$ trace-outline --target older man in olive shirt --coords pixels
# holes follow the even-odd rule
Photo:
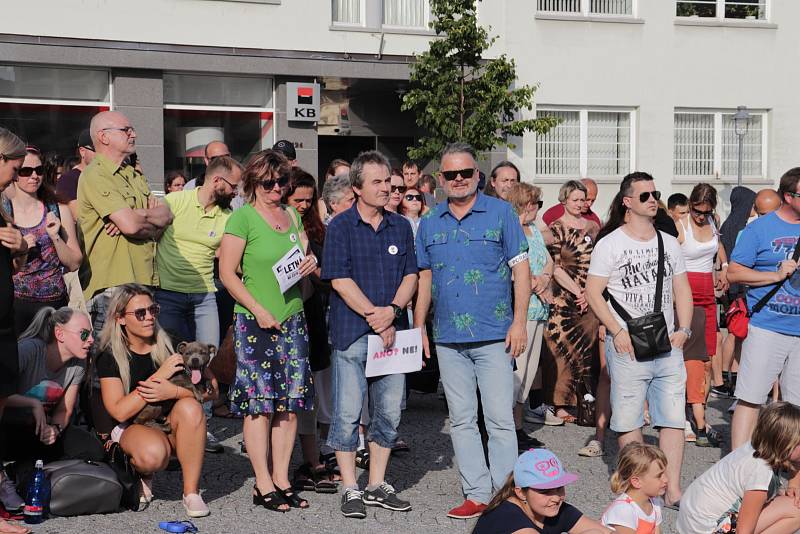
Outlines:
[[[168,207],[153,197],[145,177],[126,162],[126,158],[135,151],[137,135],[126,116],[118,112],[108,111],[95,114],[89,129],[97,155],[83,172],[78,185],[78,203],[79,221],[85,249],[84,264],[81,269],[81,282],[95,329],[99,332],[104,322],[108,300],[114,287],[127,283],[137,283],[148,286],[157,286],[158,280],[155,264],[155,241],[171,222],[172,216]]]

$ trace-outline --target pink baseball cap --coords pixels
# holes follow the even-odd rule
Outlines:
[[[514,479],[516,487],[546,490],[562,487],[579,480],[579,475],[565,471],[561,462],[552,452],[546,449],[530,449],[519,456],[514,468]]]

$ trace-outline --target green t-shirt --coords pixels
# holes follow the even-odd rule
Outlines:
[[[301,247],[299,237],[303,227],[298,228],[294,220],[300,221],[299,214],[292,208],[286,208],[294,213],[289,214],[290,228],[285,232],[278,232],[269,225],[251,204],[247,204],[232,213],[228,219],[224,232],[244,239],[246,243],[241,263],[244,285],[256,301],[274,316],[277,321],[281,323],[291,316],[303,310],[303,304],[299,284],[292,287],[285,294],[281,293],[278,282],[272,268],[295,245]],[[238,302],[233,310],[238,313],[250,313]]]

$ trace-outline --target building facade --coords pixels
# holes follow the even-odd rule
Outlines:
[[[0,121],[46,151],[69,152],[91,115],[101,109],[117,109],[128,114],[137,130],[140,157],[154,190],[160,190],[164,170],[183,169],[192,176],[202,170],[201,146],[213,139],[225,140],[240,159],[283,138],[295,142],[301,165],[320,174],[333,157],[353,158],[362,149],[379,148],[398,164],[418,133],[411,114],[399,112],[413,55],[428,47],[429,0],[30,0],[8,4],[0,24]],[[716,185],[726,199],[738,171],[738,141],[731,117],[739,105],[747,106],[752,117],[743,139],[743,183],[757,189],[768,186],[796,162],[792,149],[800,140],[796,127],[800,117],[791,68],[799,52],[792,39],[800,20],[800,3],[784,0],[482,0],[478,16],[499,38],[489,54],[505,53],[516,60],[519,84],[541,83],[533,113],[561,117],[561,124],[545,136],[525,135],[513,150],[493,152],[481,165],[487,170],[499,159],[509,158],[520,165],[525,179],[544,185],[546,203],[555,202],[558,185],[568,178],[591,177],[600,183],[598,206],[606,207],[622,176],[633,169],[651,171],[665,195],[706,181]],[[294,121],[287,105],[288,82],[319,83],[320,120]]]

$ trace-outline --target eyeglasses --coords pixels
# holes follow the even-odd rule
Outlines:
[[[221,176],[215,176],[215,178],[218,178],[222,180],[227,184],[235,191],[237,191],[239,187],[239,184],[233,184],[230,182],[225,178]]]
[[[639,194],[638,198],[641,203],[644,203],[648,201],[651,195],[657,202],[661,197],[661,191],[647,191]]]
[[[139,308],[134,310],[130,312],[124,312],[123,315],[134,315],[137,320],[142,321],[146,318],[146,314],[149,312],[152,317],[155,318],[159,315],[160,311],[160,306],[157,304],[153,304],[146,308]]]
[[[108,128],[104,128],[100,131],[119,131],[123,132],[128,136],[130,136],[136,132],[135,128],[131,126],[127,126],[125,127]]]
[[[286,187],[290,180],[288,175],[283,175],[276,179],[263,180],[259,182],[261,186],[265,191],[269,191],[273,190],[276,184],[281,188]]]
[[[417,195],[411,194],[409,194],[405,196],[405,200],[410,202],[413,201],[422,201],[422,197],[423,198],[421,194],[415,194]]]
[[[209,162],[213,161],[218,158],[226,157],[230,157],[231,156],[230,153],[226,153],[224,154],[220,154],[209,157]]]
[[[39,176],[43,176],[44,172],[44,165],[40,165],[35,167],[29,167],[25,166],[21,167],[17,172],[18,176],[25,177],[30,177],[35,172]]]
[[[459,174],[465,179],[470,179],[474,176],[475,169],[469,168],[470,169],[465,169],[450,171],[442,171],[441,173],[446,181],[452,181],[456,179]]]
[[[407,188],[405,185],[391,185],[391,189],[390,189],[392,193],[396,192],[400,192],[402,194],[406,192]]]
[[[539,200],[537,201],[531,201],[532,204],[538,207],[537,208],[537,209],[541,209],[543,205],[543,200]]]
[[[714,214],[714,210],[704,211],[698,210],[693,205],[690,209],[694,214],[702,216],[711,216]]]
[[[88,150],[92,152],[95,152],[95,148],[93,146],[87,145],[82,145],[78,148],[84,148],[82,149]]]
[[[92,335],[92,331],[88,329],[81,329],[78,331],[72,330],[65,328],[62,327],[63,330],[76,334],[78,334],[81,341],[84,342],[88,340]]]
[[[800,198],[800,193],[788,191],[783,192],[793,197],[794,198]]]

